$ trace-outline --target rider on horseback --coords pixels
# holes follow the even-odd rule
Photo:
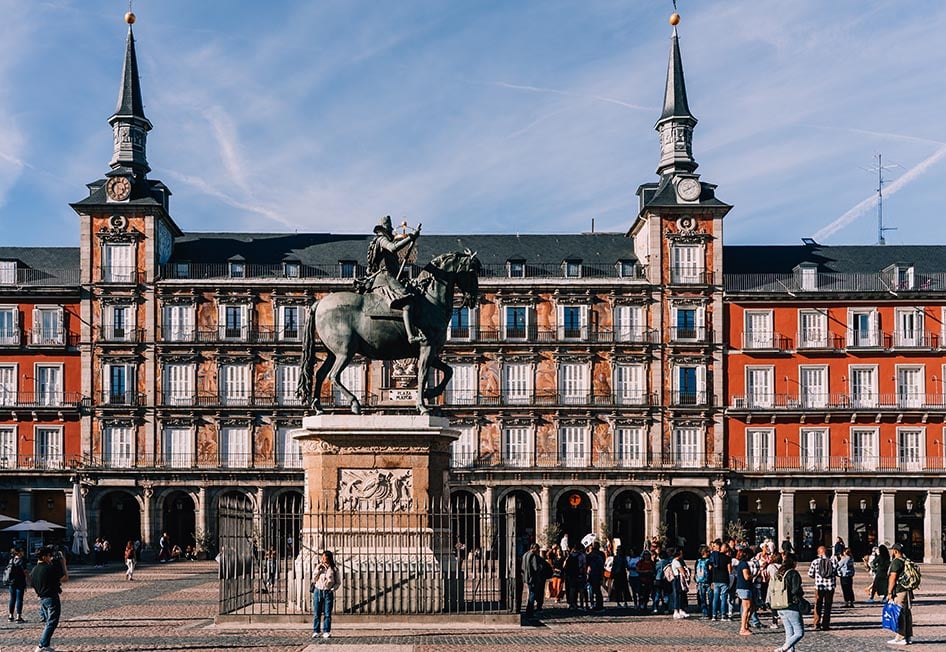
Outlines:
[[[368,246],[367,266],[368,278],[371,283],[371,290],[379,293],[392,310],[402,310],[403,321],[408,339],[411,343],[424,343],[428,340],[423,333],[412,326],[412,308],[414,295],[404,286],[399,278],[402,266],[398,252],[414,243],[419,235],[419,229],[402,237],[395,238],[390,216],[385,216],[374,228],[375,237]]]

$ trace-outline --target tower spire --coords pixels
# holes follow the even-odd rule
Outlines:
[[[124,19],[129,24],[122,75],[122,80],[115,112],[108,120],[113,129],[114,141],[113,157],[110,163],[112,170],[111,174],[131,174],[142,177],[150,170],[146,155],[146,147],[147,133],[152,129],[152,125],[144,113],[132,25],[135,20],[134,14],[129,12]]]
[[[661,158],[656,172],[662,176],[677,173],[692,173],[698,166],[692,155],[692,133],[697,121],[690,111],[688,104],[683,68],[676,25],[679,21],[679,16],[675,14],[670,18],[673,29],[665,92],[663,111],[655,126],[660,135]]]

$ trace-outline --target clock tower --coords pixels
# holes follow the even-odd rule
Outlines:
[[[158,312],[155,282],[161,276],[161,266],[170,261],[175,237],[183,235],[169,214],[170,190],[159,180],[148,179],[147,136],[153,126],[144,113],[133,29],[135,15],[129,12],[125,18],[128,25],[121,82],[116,109],[108,121],[113,133],[113,154],[104,177],[87,184],[88,196],[71,205],[80,218],[80,261],[82,286],[87,289],[81,303],[82,394],[92,397],[92,407],[82,419],[82,453],[96,460],[106,451],[127,450],[135,461],[155,454],[154,390],[157,370],[153,350],[145,345],[157,336]]]

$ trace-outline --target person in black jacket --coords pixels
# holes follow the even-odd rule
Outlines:
[[[10,573],[9,578],[9,622],[25,623],[22,617],[24,594],[28,584],[27,561],[22,546],[12,549],[9,564]]]
[[[783,554],[783,563],[775,575],[784,582],[789,604],[787,608],[778,610],[779,615],[782,619],[785,629],[785,641],[778,651],[783,652],[795,652],[795,645],[804,637],[804,628],[801,607],[804,595],[801,576],[796,569],[796,560],[793,554]]]
[[[52,637],[58,625],[61,614],[61,605],[60,596],[62,583],[68,581],[69,577],[65,559],[51,546],[46,546],[37,553],[38,562],[31,572],[32,585],[40,601],[42,618],[46,623],[36,650],[42,652],[49,650]]]

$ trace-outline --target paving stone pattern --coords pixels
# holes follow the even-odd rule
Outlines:
[[[541,617],[520,627],[450,626],[449,630],[348,627],[339,617],[331,640],[312,640],[310,626],[302,624],[239,626],[214,626],[213,618],[217,611],[216,565],[212,562],[179,562],[165,565],[149,564],[140,567],[134,582],[128,582],[117,564],[105,569],[74,567],[71,581],[64,586],[64,616],[53,642],[57,652],[251,651],[256,652],[518,652],[674,652],[731,650],[750,652],[774,650],[783,641],[783,631],[765,629],[751,636],[739,636],[737,622],[716,623],[693,617],[676,621],[667,616],[632,616],[609,606],[604,613],[574,614],[559,605],[549,605]],[[886,645],[892,634],[879,628],[880,605],[860,603],[853,609],[835,608],[831,632],[807,631],[798,651],[836,652],[895,649]],[[916,643],[908,649],[924,652],[946,650],[946,568],[925,566],[923,584],[915,607]],[[19,625],[0,621],[0,652],[32,652],[41,631],[35,594],[28,594],[27,623]]]

